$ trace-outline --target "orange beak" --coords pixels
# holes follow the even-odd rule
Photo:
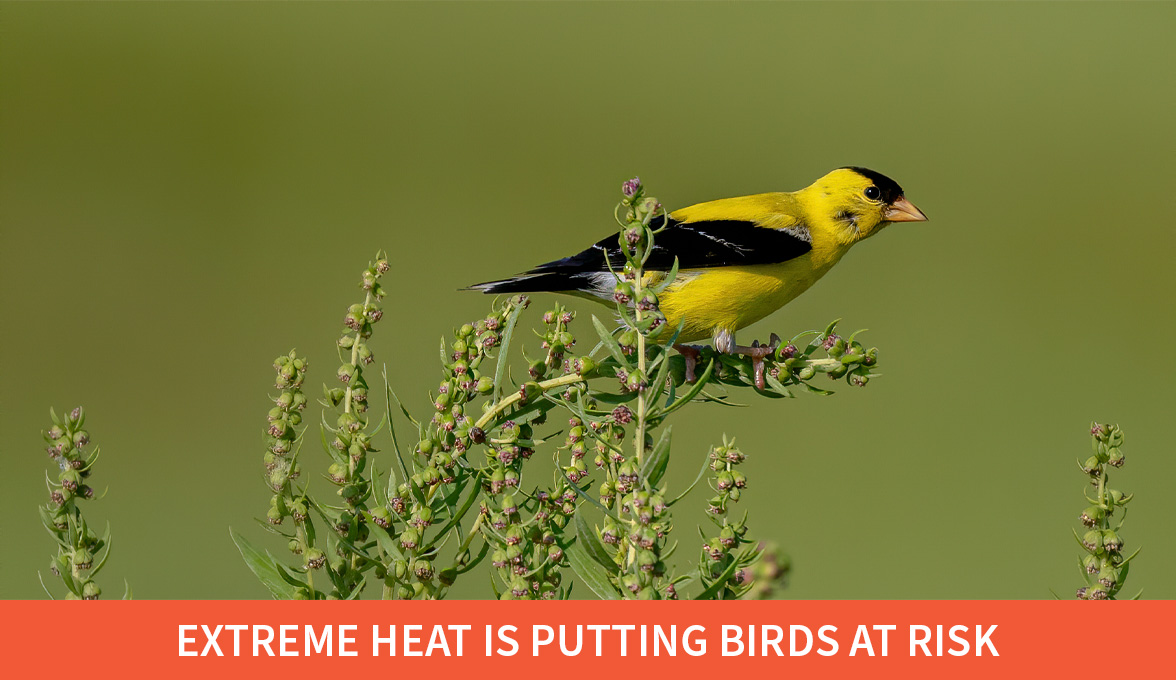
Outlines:
[[[887,210],[884,214],[884,220],[891,222],[913,222],[928,221],[927,216],[913,204],[904,197],[899,197]]]

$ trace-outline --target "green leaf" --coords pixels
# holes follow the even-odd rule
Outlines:
[[[1124,563],[1118,578],[1118,582],[1113,589],[1109,591],[1108,595],[1112,597],[1118,593],[1123,587],[1130,571],[1130,563]]]
[[[525,306],[517,303],[506,321],[501,340],[495,371],[493,386],[494,401],[497,402],[502,396],[502,383],[508,363],[508,352],[511,342],[514,329]]]
[[[389,535],[387,531],[380,527],[376,527],[371,532],[374,536],[379,547],[383,550],[385,554],[401,559],[405,559],[405,557],[394,539]]]
[[[663,431],[657,443],[650,454],[642,464],[640,472],[641,477],[647,480],[650,486],[656,486],[663,476],[668,466],[672,426],[667,426]]]
[[[698,376],[695,382],[687,392],[671,404],[655,414],[657,417],[661,418],[677,410],[694,399],[707,383],[711,377],[715,364],[714,358],[708,364],[702,375]]]
[[[331,429],[323,420],[320,424],[320,433],[321,443],[324,450],[333,461],[339,463],[343,462],[340,453],[329,441],[327,433]]]
[[[715,581],[710,584],[707,588],[694,599],[699,600],[714,599],[726,586],[728,580],[739,570],[739,561],[731,558],[731,562]]]
[[[578,542],[573,544],[565,551],[572,569],[584,584],[588,588],[602,600],[617,600],[621,598],[604,568],[591,557]]]
[[[91,567],[91,575],[97,574],[104,566],[110,555],[112,540],[110,532],[110,525],[108,521],[104,537],[101,542],[105,546],[105,550],[100,560]]]
[[[661,361],[656,377],[651,384],[657,391],[651,400],[655,401],[660,398],[661,392],[665,387],[669,373],[670,365],[671,361],[670,350],[684,328],[685,318],[683,318],[678,325],[669,341],[662,346],[662,352],[659,358]],[[673,389],[672,380],[670,389]]]
[[[622,351],[619,344],[613,336],[612,332],[607,329],[597,317],[593,314],[592,318],[593,324],[602,342],[619,365],[627,370],[632,370],[632,367]]]
[[[59,553],[56,558],[56,562],[59,575],[63,583],[71,592],[80,597],[82,596],[81,586],[73,576],[71,566],[69,560],[63,555]]]
[[[570,480],[561,467],[559,467],[557,462],[557,470],[561,476],[567,483],[578,495],[598,508],[606,515],[612,518],[619,523],[628,523],[628,520],[621,519],[615,515],[598,501],[590,496],[582,489]]]
[[[777,394],[784,397],[791,398],[795,396],[780,380],[769,373],[765,372],[765,380],[769,387]]]
[[[297,589],[285,580],[276,565],[270,557],[262,553],[241,535],[230,528],[230,536],[240,552],[247,566],[268,590],[275,599],[293,600],[297,594]]]
[[[476,567],[484,558],[487,553],[490,546],[489,542],[483,539],[481,548],[477,556],[472,559],[469,563],[461,567],[457,570],[457,574],[460,575],[466,573]]]
[[[674,505],[680,501],[694,489],[709,468],[709,458],[704,455],[703,464],[694,481],[680,494],[675,498],[667,503],[667,507]]]
[[[399,406],[400,403],[393,391],[388,379],[386,365],[385,365],[382,373],[385,384],[386,396],[386,420],[396,456],[398,465],[405,480],[409,477],[408,471],[402,456],[402,449],[398,441],[391,410],[394,400]],[[405,416],[412,420],[404,406],[400,406]],[[391,479],[389,483],[391,486]]]
[[[651,288],[655,294],[659,295],[675,281],[679,270],[679,261],[676,256],[671,268],[666,274],[665,279],[659,284]],[[652,246],[647,253],[647,255],[652,252]]]
[[[278,562],[267,550],[266,555],[272,560],[280,575],[284,581],[297,589],[304,589],[308,586],[306,583],[292,574],[290,568]]]
[[[439,537],[448,535],[451,529],[458,525],[480,495],[480,486],[476,484],[461,507],[455,514],[450,517],[449,521],[438,530],[433,539],[426,544],[420,551],[423,553],[428,551],[436,542]]]
[[[40,583],[44,591],[51,601],[56,599],[52,594],[45,584],[42,576],[40,571],[38,570],[37,574]]]
[[[585,506],[581,505],[574,514],[574,520],[576,543],[580,545],[591,558],[611,573],[617,573],[618,567],[604,547],[600,542],[594,529],[588,525],[585,515]]]
[[[1122,561],[1119,566],[1123,567],[1130,563],[1134,558],[1138,555],[1142,548],[1142,545],[1129,556]]]

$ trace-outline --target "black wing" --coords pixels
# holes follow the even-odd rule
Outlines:
[[[809,252],[812,247],[806,230],[802,227],[785,230],[761,227],[752,222],[727,220],[715,221],[683,222],[660,216],[650,223],[654,229],[666,226],[655,238],[654,247],[646,263],[646,270],[669,271],[677,257],[679,269],[689,269],[741,265],[771,264],[787,261]],[[618,242],[619,233],[603,239],[576,255],[543,264],[512,279],[475,285],[470,287],[492,293],[576,290],[585,286],[597,273],[623,268],[625,259]]]

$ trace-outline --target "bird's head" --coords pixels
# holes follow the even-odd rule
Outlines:
[[[822,230],[846,246],[873,235],[892,222],[926,221],[926,215],[905,198],[902,189],[897,182],[877,172],[859,167],[847,167],[833,170],[799,193],[806,205],[809,218],[817,223],[809,226]]]

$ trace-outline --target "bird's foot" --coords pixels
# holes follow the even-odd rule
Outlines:
[[[761,345],[758,341],[754,341],[750,347],[736,345],[732,353],[747,356],[752,359],[755,386],[759,389],[765,389],[765,375],[764,358],[773,354],[782,341],[774,332],[770,337],[769,344]]]
[[[702,350],[697,346],[680,344],[675,344],[674,349],[678,351],[684,358],[685,362],[685,381],[693,384],[696,380],[695,370]]]

